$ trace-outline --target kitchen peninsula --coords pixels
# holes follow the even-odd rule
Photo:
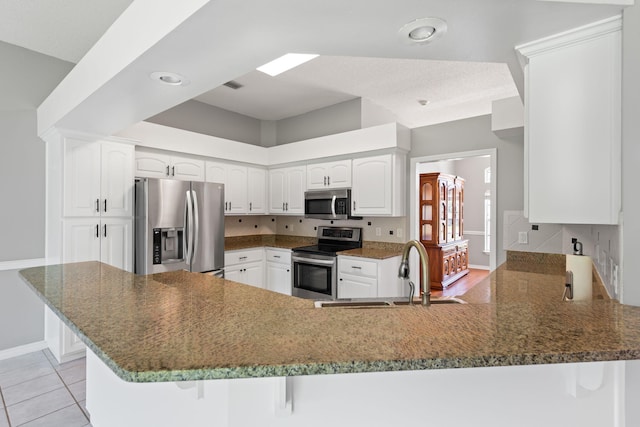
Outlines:
[[[387,425],[394,420],[420,420],[424,414],[416,405],[431,402],[425,410],[446,409],[449,398],[466,405],[469,393],[482,393],[481,381],[492,382],[492,396],[509,407],[510,386],[526,384],[530,392],[547,394],[563,413],[552,413],[555,421],[610,416],[609,409],[593,408],[583,393],[615,393],[616,363],[586,363],[640,358],[640,308],[621,305],[597,291],[592,302],[577,303],[560,302],[564,283],[559,256],[543,259],[538,268],[514,255],[465,297],[470,304],[372,309],[315,308],[312,301],[294,298],[201,274],[174,272],[140,277],[97,262],[48,266],[22,270],[21,275],[44,302],[87,344],[87,405],[94,427],[119,425],[217,425],[345,425],[356,420],[369,425]],[[520,425],[553,425],[543,411]],[[493,419],[495,425],[508,425],[510,409]],[[386,402],[386,410],[370,408],[365,415],[360,409]],[[450,419],[434,412],[431,420]],[[566,394],[567,383],[575,392]]]

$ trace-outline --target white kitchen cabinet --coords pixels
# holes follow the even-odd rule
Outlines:
[[[617,224],[621,207],[621,18],[616,17],[524,45],[517,48],[526,60],[525,71],[525,213],[531,223],[588,224]]]
[[[267,213],[267,170],[262,168],[248,167],[247,170],[247,186],[248,214],[263,214]]]
[[[408,296],[408,287],[404,289],[402,280],[397,277],[400,260],[399,256],[383,259],[376,259],[338,255],[338,299],[351,298],[397,297]]]
[[[225,186],[225,202],[224,209],[225,215],[239,215],[247,213],[247,167],[243,165],[206,161],[206,182],[212,182],[223,183]]]
[[[63,232],[65,237],[63,243],[63,262],[99,261],[127,271],[132,271],[133,251],[133,220],[129,218],[104,218],[100,219],[90,218],[64,218],[63,223]]]
[[[352,214],[358,216],[405,216],[405,199],[406,183],[405,170],[406,158],[404,154],[395,153],[384,155],[354,159],[352,166]]]
[[[261,288],[264,288],[264,248],[252,249],[229,251],[225,251],[225,280],[231,280]]]
[[[134,147],[131,145],[112,142],[90,142],[68,138],[64,144],[64,216],[133,216],[133,177]]]
[[[268,248],[265,250],[266,260],[266,289],[288,295],[292,295],[291,278],[291,250],[285,249]]]
[[[103,217],[101,218],[64,218],[63,223],[63,235],[62,262],[67,263],[72,262],[99,261],[127,271],[133,271],[133,220],[129,218],[119,218]],[[77,336],[48,308],[45,311],[45,339],[55,358],[61,363],[85,356],[85,346]]]
[[[306,186],[306,166],[297,166],[293,167],[273,169],[269,171],[269,213],[276,214],[281,214],[300,215],[304,214],[304,194]]]
[[[206,181],[222,183],[225,185],[225,204],[224,209],[225,215],[262,214],[266,213],[266,169],[245,166],[236,164],[206,161]]]
[[[191,157],[144,150],[136,150],[135,173],[137,177],[161,178],[176,179],[190,181],[205,181],[205,161]]]
[[[345,160],[325,163],[309,164],[306,171],[307,179],[307,190],[315,189],[336,188],[350,188],[352,183],[352,160]]]

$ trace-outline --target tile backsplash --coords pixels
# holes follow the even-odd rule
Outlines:
[[[397,243],[403,243],[408,240],[407,231],[407,221],[405,217],[372,217],[361,220],[341,220],[337,221],[310,219],[299,216],[265,216],[225,216],[225,237],[231,237],[255,234],[268,234],[291,235],[315,237],[317,233],[317,226],[350,226],[363,228],[363,241],[375,241]]]
[[[621,272],[619,268],[620,262],[620,230],[618,225],[585,225],[533,224],[526,219],[522,211],[504,211],[503,242],[505,250],[565,254],[573,253],[572,237],[583,243],[583,254],[591,257],[596,268],[610,296],[615,299],[619,299],[620,295]],[[533,230],[536,226],[538,230]],[[528,243],[523,243],[524,239]]]

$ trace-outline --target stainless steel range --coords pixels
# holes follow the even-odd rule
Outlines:
[[[362,229],[347,227],[331,227],[319,226],[318,231],[318,245],[294,248],[292,252],[292,281],[293,285],[292,294],[299,297],[317,300],[337,300],[337,256],[339,252],[362,247]]]

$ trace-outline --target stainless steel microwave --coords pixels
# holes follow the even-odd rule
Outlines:
[[[313,190],[305,192],[305,217],[309,218],[335,220],[354,219],[362,219],[358,217],[351,216],[351,189],[343,188],[344,189],[320,190]]]

